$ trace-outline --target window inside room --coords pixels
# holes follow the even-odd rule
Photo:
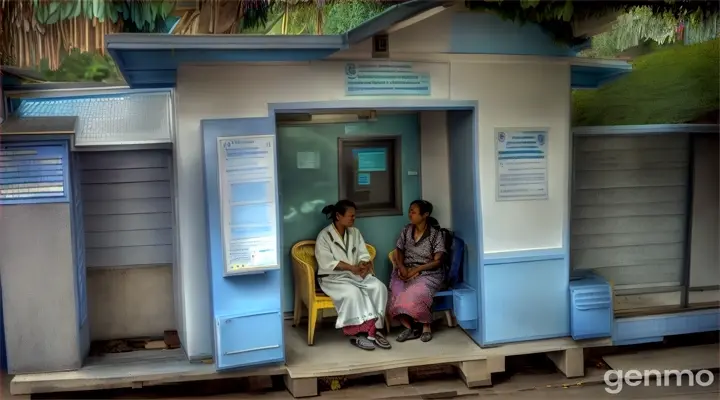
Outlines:
[[[358,216],[367,216],[396,215],[403,213],[400,168],[401,164],[400,155],[400,137],[384,137],[378,138],[366,138],[354,139],[342,138],[338,139],[338,156],[339,198],[345,198],[350,199],[358,205]]]

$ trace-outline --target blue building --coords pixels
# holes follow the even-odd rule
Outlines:
[[[662,336],[718,329],[718,309],[670,312],[657,315],[614,319],[612,284],[601,273],[571,282],[572,269],[594,269],[597,257],[580,249],[571,256],[572,238],[583,225],[572,204],[589,182],[610,177],[575,172],[577,143],[570,122],[570,88],[593,88],[631,70],[625,62],[577,58],[573,50],[554,43],[537,25],[518,25],[488,14],[416,0],[396,7],[342,36],[183,36],[139,34],[108,35],[105,42],[130,87],[28,89],[6,85],[8,113],[3,151],[39,152],[52,139],[55,160],[65,166],[56,196],[4,197],[3,219],[35,234],[48,220],[43,208],[68,209],[40,241],[51,243],[61,231],[69,249],[62,268],[48,270],[41,266],[58,257],[39,251],[32,260],[40,265],[17,272],[2,262],[26,263],[32,258],[13,240],[0,257],[10,372],[15,374],[13,393],[93,389],[106,379],[130,388],[147,381],[170,382],[230,376],[287,375],[288,388],[297,398],[317,394],[316,377],[384,371],[390,382],[407,382],[407,366],[456,362],[469,386],[490,385],[491,373],[504,371],[505,356],[546,352],[568,376],[583,376],[582,347],[661,340]],[[319,210],[351,190],[342,172],[342,143],[375,149],[388,145],[388,166],[378,192],[393,193],[392,201],[357,219],[357,225],[376,250],[375,273],[386,282],[391,269],[386,257],[406,219],[402,214],[412,200],[420,197],[435,204],[435,218],[466,241],[462,284],[456,287],[447,306],[458,316],[459,327],[441,331],[430,345],[397,345],[390,354],[358,354],[333,331],[321,329],[313,346],[307,346],[305,325],[292,329],[284,317],[293,311],[295,286],[289,251],[296,242],[314,238],[325,222]],[[121,364],[114,355],[85,359],[90,340],[147,336],[177,329],[183,349],[166,353],[170,359]],[[252,212],[234,212],[237,199],[227,165],[234,149],[263,153],[264,206]],[[250,249],[272,255],[259,265],[242,266],[228,261],[239,241],[236,231],[250,221],[267,232]],[[510,153],[517,144],[531,147],[532,172]],[[67,338],[36,334],[19,339],[25,330],[42,331],[52,326],[66,328]],[[28,309],[50,303],[51,319],[27,317]],[[599,150],[618,141],[600,134],[585,144]],[[55,351],[68,340],[78,345],[62,356]],[[608,213],[606,208],[580,208],[581,212]],[[47,357],[41,361],[29,350],[41,348]],[[191,363],[212,358],[215,365]],[[357,185],[371,184],[370,175]]]

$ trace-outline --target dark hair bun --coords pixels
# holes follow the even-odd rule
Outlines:
[[[335,209],[334,205],[327,205],[320,211],[325,215],[329,215],[333,213]]]

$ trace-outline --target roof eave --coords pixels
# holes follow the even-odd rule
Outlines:
[[[294,36],[288,35],[192,35],[144,34],[123,33],[105,35],[106,48],[117,50],[291,50],[314,49],[331,49],[342,50],[347,46],[343,35],[298,35]]]
[[[382,13],[352,29],[345,34],[347,42],[350,45],[359,43],[379,33],[383,32],[391,27],[395,24],[410,18],[418,14],[440,6],[449,6],[454,3],[450,1],[412,0],[390,7]]]

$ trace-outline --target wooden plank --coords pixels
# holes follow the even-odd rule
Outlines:
[[[136,151],[119,151],[93,152],[81,153],[80,160],[82,170],[97,170],[118,169],[141,168],[167,168],[169,165],[169,157],[170,151],[147,150],[140,150]]]
[[[720,302],[720,290],[694,290],[691,288],[689,292],[689,296],[688,301],[689,304],[696,304],[711,303]]]
[[[618,247],[612,247],[600,249],[593,249],[577,250],[571,251],[571,255],[573,267],[577,269],[590,269],[614,266],[647,266],[652,270],[654,261],[661,261],[669,259],[677,259],[683,257],[684,247],[682,243],[674,243],[676,244],[653,245]]]
[[[575,235],[586,234],[611,234],[634,233],[650,233],[655,232],[682,231],[685,223],[685,216],[644,216],[640,217],[629,217],[594,219],[573,219],[571,230]]]
[[[486,358],[482,350],[461,329],[441,329],[435,332],[431,346],[418,340],[399,343],[392,341],[393,348],[388,351],[377,349],[373,351],[364,351],[349,345],[346,338],[333,329],[317,329],[314,346],[308,346],[306,340],[308,327],[304,324],[297,328],[286,326],[286,362],[290,378],[309,378],[372,373],[380,374],[387,370],[437,364],[443,364],[482,359]]]
[[[91,249],[86,249],[86,263],[88,267],[106,267],[144,265],[171,264],[173,260],[173,245],[163,245],[161,246],[135,246],[111,248]]]
[[[145,182],[170,181],[170,173],[168,168],[134,168],[132,169],[94,170],[83,171],[81,175],[81,182],[84,184],[95,184]]]
[[[577,250],[624,246],[646,245],[657,244],[670,244],[682,242],[685,233],[681,231],[669,231],[667,232],[631,233],[627,234],[620,233],[610,234],[584,234],[572,235],[571,242],[571,250]]]
[[[573,207],[572,212],[573,218],[583,219],[588,218],[628,217],[639,216],[672,215],[685,215],[686,202],[676,201],[674,202],[651,202],[643,204],[631,204],[611,205],[589,206]]]
[[[679,306],[681,303],[682,292],[677,291],[675,292],[648,293],[633,295],[620,295],[614,297],[614,310],[620,312],[629,310],[646,309],[674,306]]]
[[[143,351],[93,358],[89,357],[85,367],[75,371],[18,375],[13,378],[10,388],[12,394],[25,394],[96,390],[120,388],[130,388],[135,384],[140,383],[144,386],[152,386],[166,384],[207,380],[259,376],[283,375],[286,371],[284,366],[274,366],[259,368],[252,368],[228,372],[218,373],[213,364],[195,363],[188,362],[182,349],[169,350]]]
[[[682,278],[682,271],[683,259],[671,259],[667,260],[657,261],[650,264],[630,266],[604,267],[595,269],[594,272],[600,275],[612,283],[618,290],[624,285],[630,285],[643,284],[650,285],[662,283],[672,283],[680,285]],[[648,271],[653,271],[649,275]]]
[[[110,232],[90,232],[85,235],[85,244],[88,249],[93,248],[124,247],[131,246],[145,246],[168,245],[172,245],[173,234],[172,229],[146,229],[144,230],[118,231]]]
[[[655,350],[648,350],[626,354],[620,354],[605,356],[602,358],[612,369],[625,371],[632,370],[642,371],[651,370],[665,371],[672,370],[689,370],[694,371],[706,369],[715,369],[720,368],[720,346],[716,343],[707,345],[693,346],[687,346]]]
[[[575,140],[575,148],[577,152],[607,151],[610,150],[628,150],[637,151],[647,149],[657,149],[680,150],[688,148],[688,138],[683,134],[675,134],[673,135],[639,135],[610,137],[606,136],[592,137],[580,137]]]
[[[576,172],[575,175],[574,185],[577,190],[590,189],[638,188],[639,187],[660,187],[687,186],[687,181],[688,173],[687,169],[669,169],[665,170],[640,170],[618,171],[596,171]]]
[[[168,198],[171,192],[171,188],[169,182],[142,182],[140,183],[97,184],[92,184],[82,185],[82,192],[83,200],[88,201],[101,201],[108,200],[131,199],[160,198]]]
[[[686,185],[675,187],[656,187],[634,188],[603,189],[581,190],[576,190],[573,196],[573,205],[578,206],[625,204],[645,204],[649,202],[686,202],[687,192]]]
[[[103,216],[98,215],[85,218],[85,232],[101,232],[124,231],[130,231],[152,229],[167,229],[172,228],[173,220],[171,213],[154,213],[150,214],[107,215]]]
[[[135,199],[100,201],[83,201],[83,212],[85,216],[102,215],[127,214],[167,213],[172,213],[172,202],[170,197]]]
[[[634,149],[628,150],[614,150],[583,152],[579,152],[574,164],[574,171],[622,170],[659,169],[676,168],[685,168],[689,165],[688,152],[686,151],[674,149],[648,149],[641,151]]]

